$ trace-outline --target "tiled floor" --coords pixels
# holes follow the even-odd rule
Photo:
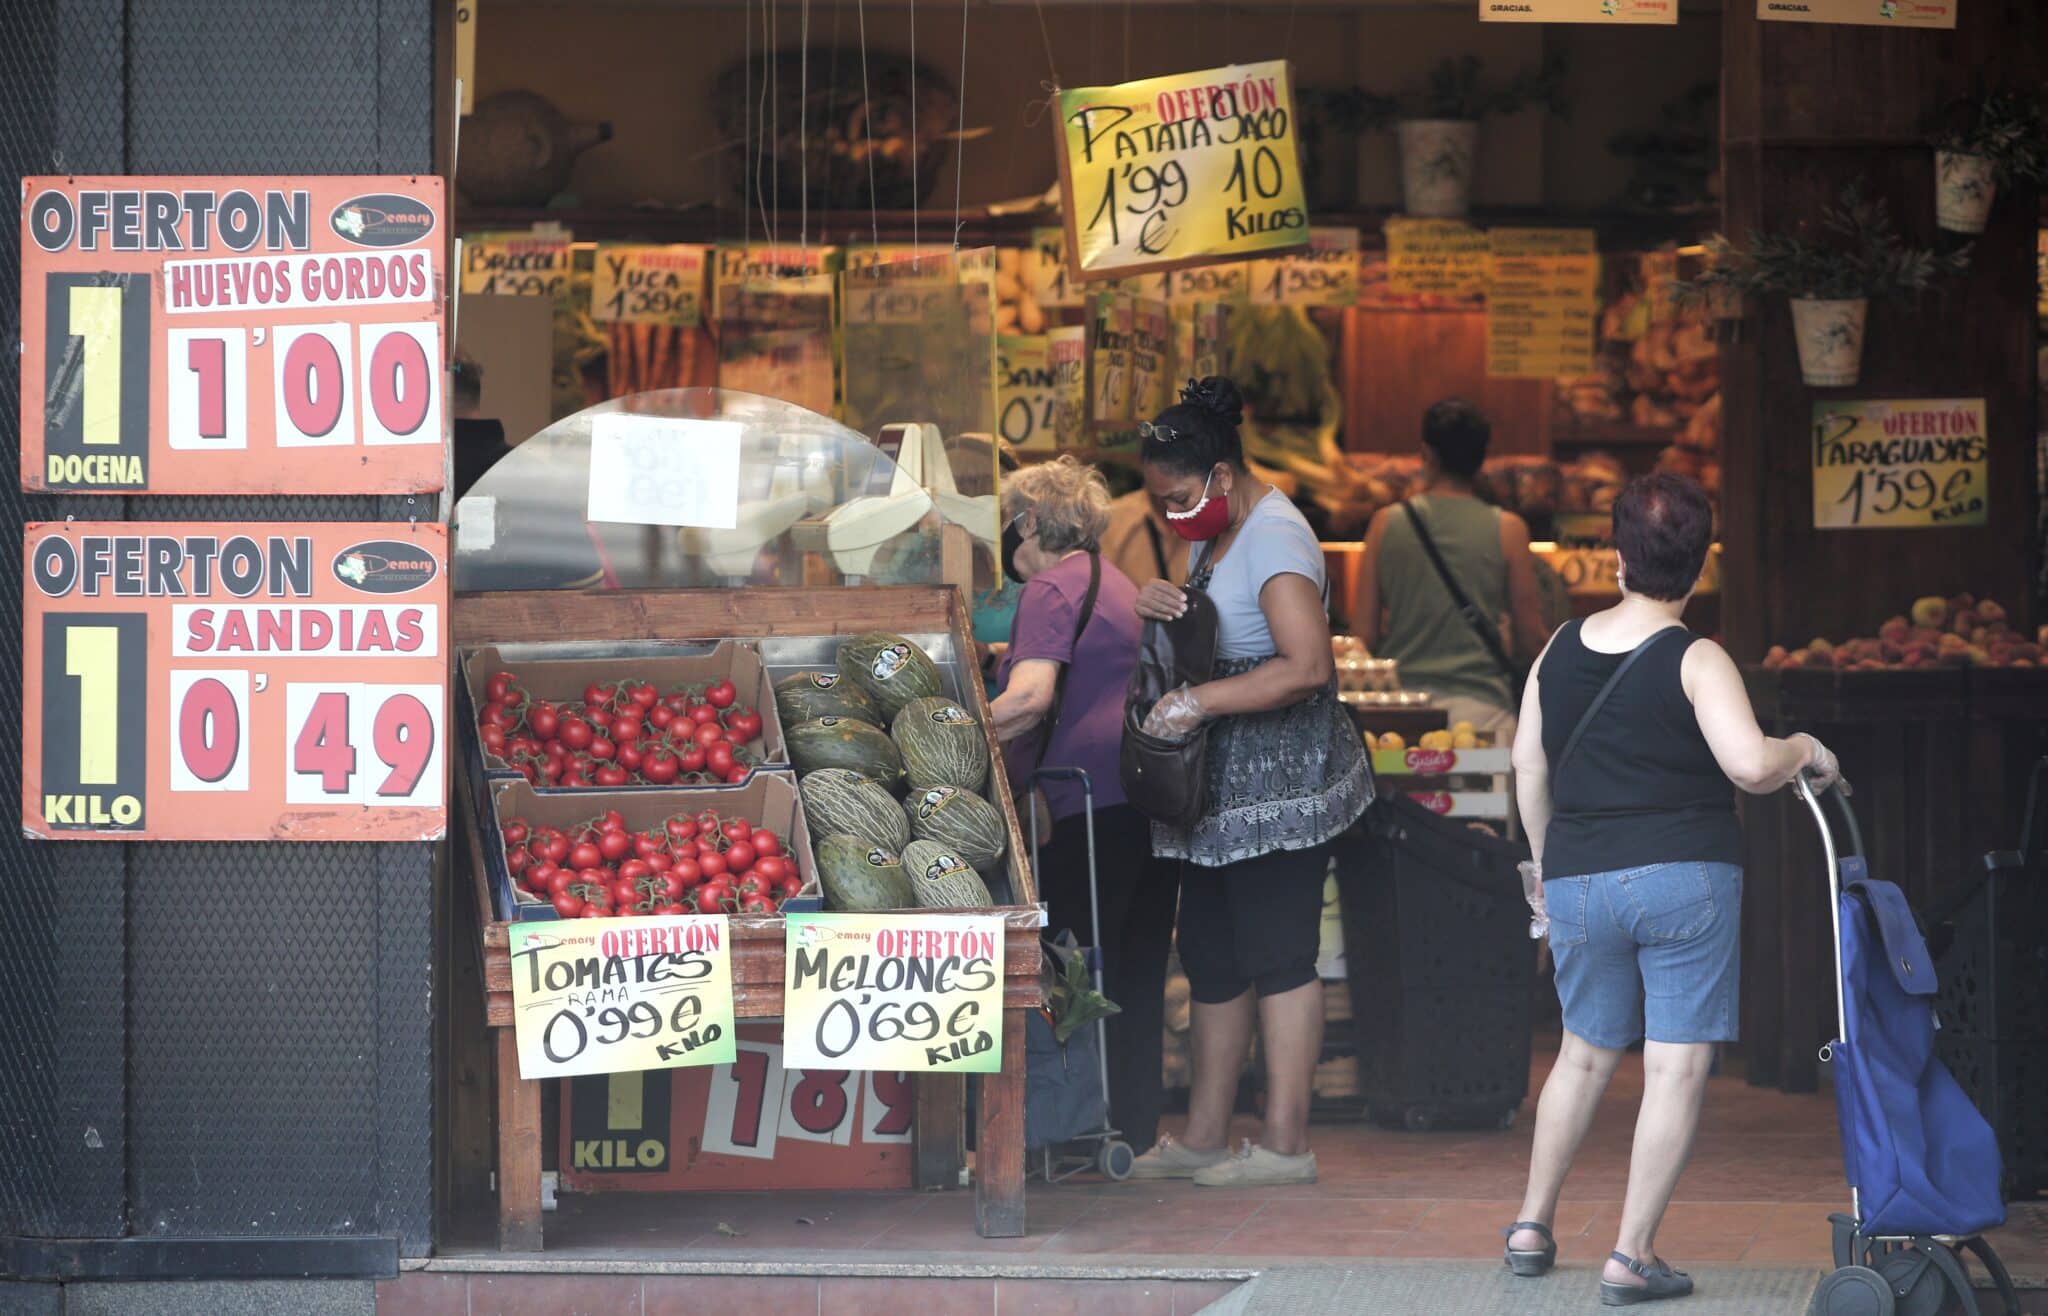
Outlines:
[[[1499,1228],[1515,1216],[1529,1145],[1533,1100],[1510,1131],[1409,1133],[1360,1124],[1324,1124],[1314,1131],[1321,1181],[1312,1186],[1255,1191],[1204,1190],[1187,1183],[1117,1184],[1088,1180],[1031,1187],[1026,1237],[987,1241],[974,1235],[971,1195],[812,1193],[568,1197],[547,1222],[549,1259],[842,1257],[1099,1265],[1153,1258],[1164,1262],[1257,1265],[1271,1260],[1362,1257],[1489,1258],[1499,1255]],[[1829,1264],[1828,1212],[1847,1208],[1832,1103],[1827,1096],[1788,1096],[1723,1076],[1713,1079],[1694,1156],[1659,1235],[1660,1250],[1680,1263]],[[1568,1185],[1556,1224],[1562,1262],[1589,1264],[1610,1249],[1624,1190],[1641,1071],[1631,1060],[1619,1072]],[[2048,1202],[2020,1208],[1994,1242],[2015,1271],[2048,1280]],[[1533,1093],[1549,1058],[1539,1053]]]

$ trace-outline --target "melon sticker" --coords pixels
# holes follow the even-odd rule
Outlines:
[[[886,681],[903,668],[908,661],[909,653],[909,644],[900,642],[882,649],[873,660],[871,671],[877,681]]]
[[[936,787],[926,792],[920,799],[917,806],[918,815],[922,818],[929,818],[947,802],[953,792],[953,787]]]
[[[971,720],[964,710],[956,706],[949,705],[933,712],[930,716],[930,720],[937,724],[946,725],[967,723]]]
[[[950,854],[942,854],[934,857],[925,869],[925,878],[932,880],[937,880],[966,871],[970,868],[962,859]]]
[[[869,865],[877,867],[885,867],[898,866],[900,862],[896,856],[885,850],[878,847],[867,852],[866,860]]]
[[[838,674],[820,673],[811,673],[809,678],[814,687],[821,690],[830,690],[836,685],[839,679]]]

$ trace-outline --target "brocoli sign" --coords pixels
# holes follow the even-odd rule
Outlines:
[[[516,1046],[523,1080],[734,1062],[736,1053],[728,918],[722,915],[690,915],[640,919],[567,920],[512,924],[509,929]]]
[[[443,482],[443,183],[434,177],[47,177],[22,180],[21,399],[20,477],[24,490],[85,493],[407,493],[440,489]]]
[[[1119,277],[1136,272],[1271,254],[1307,247],[1310,237],[1288,66],[1284,60],[1059,92],[1056,131],[1071,274],[1080,281]]]
[[[794,1068],[988,1073],[1000,1070],[1005,930],[1000,918],[987,916],[833,914],[787,914],[783,1062]]]

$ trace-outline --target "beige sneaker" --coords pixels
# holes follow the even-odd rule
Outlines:
[[[1318,1177],[1314,1152],[1295,1155],[1278,1154],[1246,1140],[1237,1155],[1210,1165],[1194,1173],[1193,1180],[1197,1186],[1224,1187],[1251,1187],[1314,1183]]]
[[[1201,1171],[1231,1160],[1231,1154],[1227,1147],[1207,1152],[1191,1149],[1163,1133],[1154,1147],[1136,1159],[1128,1178],[1135,1180],[1191,1179]]]

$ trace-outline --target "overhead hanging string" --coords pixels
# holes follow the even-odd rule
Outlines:
[[[743,65],[742,207],[744,245],[751,247],[751,222],[758,179],[753,152],[752,128],[753,118],[752,79],[752,27],[751,0],[747,0],[743,10],[744,48]]]
[[[1131,13],[1131,0],[1125,0],[1122,15],[1122,46],[1123,64],[1121,81],[1129,82],[1130,78],[1131,33],[1130,27]]]
[[[860,40],[860,56],[862,87],[862,121],[866,161],[870,188],[871,230],[873,246],[879,248],[878,207],[872,129],[872,105],[869,84],[864,6],[864,0],[856,0]]]
[[[800,9],[800,177],[800,248],[807,251],[808,243],[808,146],[807,137],[809,22],[810,0],[801,0]]]
[[[1290,0],[1290,4],[1287,28],[1283,44],[1283,56],[1291,57],[1293,49],[1293,41],[1295,29],[1295,22],[1298,11],[1298,0]]]
[[[773,0],[763,0],[763,72],[760,97],[755,118],[760,143],[753,167],[756,204],[760,207],[765,240],[773,244],[773,224],[769,203],[769,184],[762,179],[762,166],[770,160],[769,89],[770,85],[769,46],[771,39],[770,10]]]
[[[964,168],[964,146],[966,138],[965,122],[966,116],[968,0],[962,0],[960,69],[958,84],[958,126],[956,136],[956,165],[953,249],[956,254],[960,249],[962,180]]]
[[[1048,71],[1053,85],[1056,89],[1060,84],[1053,47],[1043,6],[1042,0],[1033,0],[1048,63]]]
[[[913,231],[913,252],[917,252],[921,245],[919,234],[919,216],[921,193],[918,176],[921,150],[920,132],[921,126],[917,111],[917,88],[919,76],[916,48],[915,3],[908,5],[910,23],[909,44],[910,69],[909,74],[909,145],[913,178],[911,215]]]
[[[767,7],[769,22],[764,58],[768,61],[770,129],[770,175],[772,194],[770,216],[772,227],[770,243],[779,248],[780,193],[779,150],[781,144],[779,125],[780,98],[779,91],[780,53],[778,48],[779,0],[768,0]]]

